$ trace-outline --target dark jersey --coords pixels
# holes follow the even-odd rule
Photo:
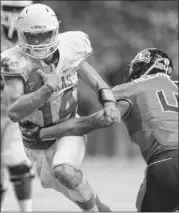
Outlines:
[[[147,162],[151,156],[154,156],[166,150],[178,149],[178,88],[170,78],[165,74],[157,74],[138,79],[132,82],[114,87],[113,91],[117,100],[120,100],[120,98],[125,98],[129,99],[132,103],[132,107],[128,115],[124,120],[129,132],[132,141],[137,144],[140,148],[143,156]]]

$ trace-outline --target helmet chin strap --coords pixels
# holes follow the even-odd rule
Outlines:
[[[147,75],[155,68],[162,70],[165,70],[166,75],[167,74],[168,68],[166,69],[166,65],[168,67],[168,64],[164,64],[163,65],[163,61],[165,63],[165,58],[161,58],[157,59],[153,65],[140,77],[143,77]]]

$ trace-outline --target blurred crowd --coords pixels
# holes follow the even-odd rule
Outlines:
[[[93,54],[89,60],[104,79],[111,87],[122,83],[124,70],[128,63],[136,53],[145,48],[152,47],[156,47],[162,49],[170,55],[173,61],[174,67],[174,71],[173,80],[177,80],[178,76],[178,1],[35,1],[52,7],[61,21],[61,32],[72,30],[79,30],[88,34],[93,48]],[[138,148],[130,142],[125,126],[122,124],[107,129],[99,130],[88,135],[88,154],[92,155],[101,154],[107,156],[122,156],[133,157],[140,156]],[[97,100],[97,98],[93,91],[81,82],[80,81],[79,90],[79,113],[81,116],[90,114],[100,109],[100,105]]]

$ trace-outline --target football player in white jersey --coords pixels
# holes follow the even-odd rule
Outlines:
[[[33,138],[26,137],[30,132],[34,132],[40,127],[45,127],[58,125],[62,121],[77,117],[77,105],[78,107],[77,92],[78,78],[80,78],[95,90],[103,107],[103,112],[105,119],[105,125],[110,125],[115,121],[120,123],[120,116],[116,106],[115,98],[108,85],[104,82],[100,76],[86,61],[92,50],[88,35],[79,31],[70,31],[59,34],[59,22],[54,12],[50,7],[40,4],[34,4],[25,8],[20,14],[16,24],[18,35],[18,45],[1,53],[1,72],[5,81],[5,88],[8,92],[9,96],[8,103],[8,114],[12,121],[19,124],[23,138],[24,147],[27,155],[36,166],[38,176],[41,181],[41,185],[45,188],[52,188],[60,192],[80,207],[84,211],[111,211],[108,207],[102,204],[91,187],[80,169],[80,167],[85,155],[86,145],[86,138],[84,135],[78,136],[73,135],[60,138],[49,138],[46,140],[41,140],[37,137]],[[38,132],[34,134],[38,137]]]
[[[4,95],[1,98],[1,148],[2,152],[1,159],[1,190],[0,188],[1,194],[1,204],[2,202],[2,197],[4,190],[5,192],[4,175],[5,170],[7,167],[10,177],[12,184],[13,182],[15,194],[18,201],[19,207],[21,211],[31,211],[32,209],[31,188],[32,176],[30,172],[31,170],[31,162],[27,157],[24,150],[22,140],[21,133],[17,123],[13,123],[9,118],[7,112],[6,103],[8,94],[5,91],[3,94],[3,85],[4,83],[1,77],[1,96]],[[15,22],[21,10],[32,3],[31,1],[1,1],[1,52],[6,49],[13,47],[17,41],[17,32],[15,29]]]

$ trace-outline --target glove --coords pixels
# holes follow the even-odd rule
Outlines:
[[[20,123],[19,122],[20,129],[22,133],[23,140],[24,140],[31,143],[37,143],[41,141],[40,136],[40,132],[42,128],[42,127],[39,126],[27,121],[28,122]]]

